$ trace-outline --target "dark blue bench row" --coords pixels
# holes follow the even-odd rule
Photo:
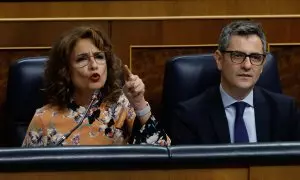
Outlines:
[[[224,145],[187,146],[176,146],[168,147],[127,145],[129,146],[80,146],[33,148],[4,148],[0,149],[0,171],[48,171],[71,170],[100,170],[155,169],[197,168],[226,167],[246,167],[254,165],[291,165],[300,164],[300,143],[269,143],[267,144]]]

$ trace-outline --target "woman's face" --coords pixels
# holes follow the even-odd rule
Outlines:
[[[71,54],[70,61],[70,73],[71,79],[75,89],[75,91],[79,91],[83,93],[85,92],[89,92],[92,90],[98,89],[103,87],[106,81],[107,77],[107,67],[105,53],[97,48],[90,39],[80,39],[76,44]]]

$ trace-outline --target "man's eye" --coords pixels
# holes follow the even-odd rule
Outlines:
[[[261,58],[261,56],[259,55],[251,55],[251,59],[252,58],[256,60],[260,60]]]
[[[244,54],[240,53],[233,53],[232,55],[235,57],[244,57]]]

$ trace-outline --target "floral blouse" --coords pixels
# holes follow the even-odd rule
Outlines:
[[[87,114],[87,117],[82,121],[86,108],[77,105],[73,100],[64,111],[60,110],[52,106],[48,105],[36,110],[35,114],[28,128],[22,147],[28,147],[51,146],[56,145],[66,133],[70,132],[77,124],[79,127],[74,130],[69,137],[62,141],[61,145],[105,145],[144,144],[167,146],[171,144],[170,140],[162,128],[159,122],[151,115],[147,122],[142,127],[139,123],[139,120],[133,108],[124,94],[122,94],[116,103],[106,103],[99,100],[94,103]],[[82,123],[80,127],[78,123]]]

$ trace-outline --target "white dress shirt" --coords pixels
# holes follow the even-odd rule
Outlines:
[[[257,142],[256,130],[255,119],[255,112],[253,104],[253,89],[242,101],[248,104],[248,105],[245,109],[243,116],[243,117],[248,134],[249,140],[250,143],[254,143]],[[220,84],[220,91],[222,100],[226,115],[228,123],[229,131],[230,135],[231,143],[234,143],[234,123],[236,114],[236,110],[234,106],[233,107],[233,103],[238,102],[234,98],[227,94]]]

